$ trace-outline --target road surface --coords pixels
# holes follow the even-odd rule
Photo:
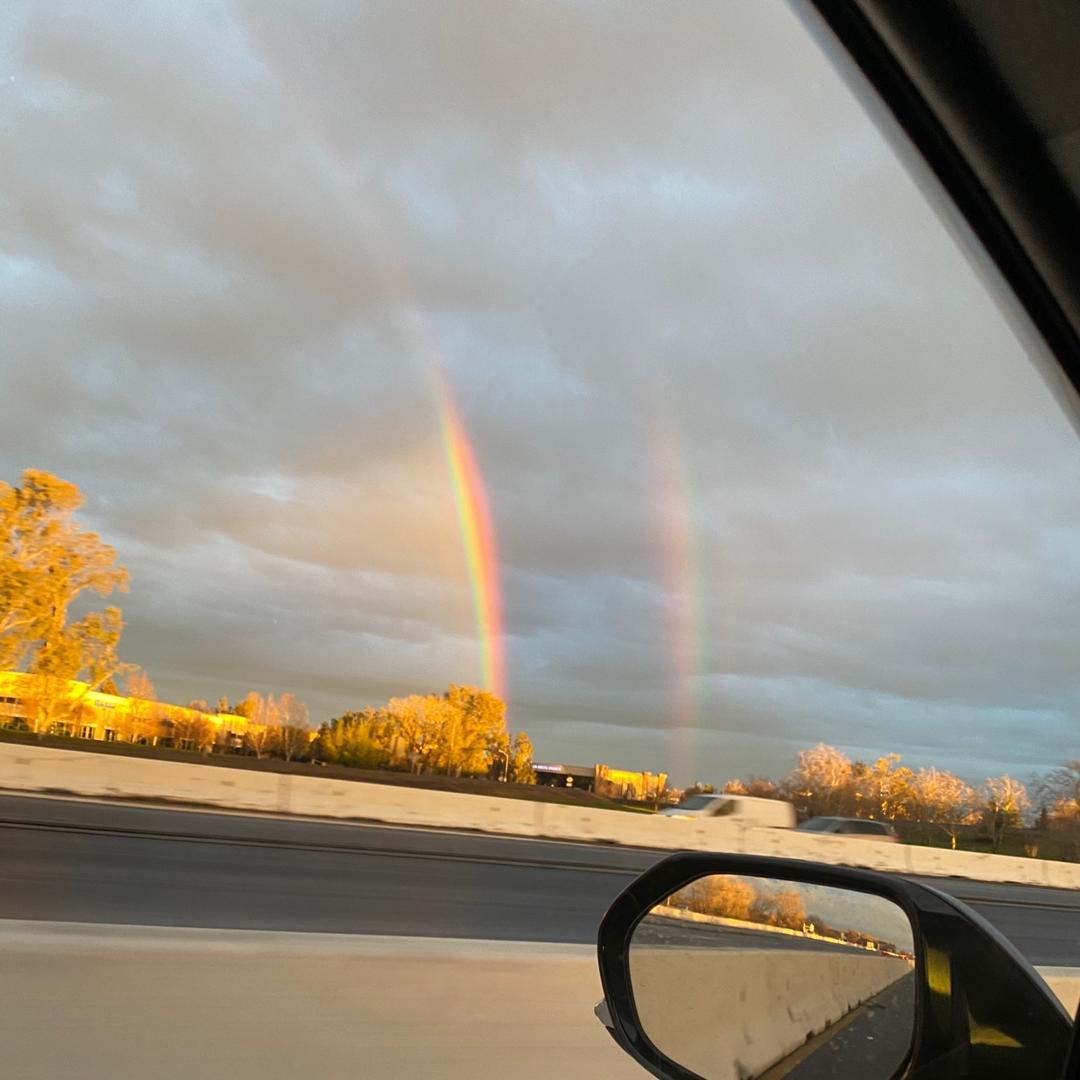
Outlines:
[[[604,846],[498,837],[433,830],[392,828],[4,795],[0,800],[0,918],[581,943],[592,943],[605,907],[633,876],[656,860],[661,853]],[[1080,965],[1080,892],[969,882],[952,879],[923,879],[968,902],[1005,933],[1035,964]]]

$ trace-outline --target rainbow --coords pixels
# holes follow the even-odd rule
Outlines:
[[[668,724],[679,742],[673,748],[675,767],[690,776],[695,764],[697,738],[701,719],[700,681],[705,637],[705,617],[701,602],[700,569],[691,477],[685,450],[672,417],[661,410],[654,412],[649,432],[651,468],[661,581],[665,596],[672,683]]]
[[[485,484],[471,443],[442,368],[436,368],[434,375],[445,455],[450,476],[472,592],[478,640],[480,646],[483,687],[505,700],[505,637],[496,539]]]

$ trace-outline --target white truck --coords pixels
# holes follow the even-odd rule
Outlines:
[[[665,808],[660,814],[675,818],[727,817],[749,826],[759,826],[783,828],[793,828],[796,823],[794,808],[788,803],[779,800],[733,794],[694,794],[677,806]]]

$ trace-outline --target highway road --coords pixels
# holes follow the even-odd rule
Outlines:
[[[58,799],[4,796],[0,798],[0,918],[221,928],[327,932],[574,943],[593,943],[597,924],[608,903],[634,875],[660,857],[659,852],[419,829],[390,828]],[[970,903],[999,928],[1036,964],[1080,965],[1080,893],[1042,888],[924,879]]]

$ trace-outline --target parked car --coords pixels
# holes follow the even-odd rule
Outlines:
[[[865,839],[870,839],[882,842],[900,842],[900,837],[892,824],[883,821],[855,818],[819,816],[807,820],[796,827],[800,831],[832,834]]]
[[[795,827],[795,815],[793,807],[789,803],[774,799],[728,794],[698,794],[691,796],[678,806],[667,808],[660,813],[664,816],[679,818],[730,817],[747,825],[786,828]]]

